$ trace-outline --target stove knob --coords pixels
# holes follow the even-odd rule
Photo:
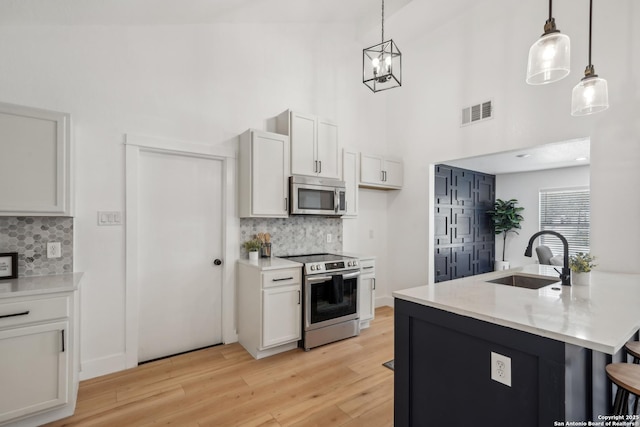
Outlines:
[[[316,267],[315,265],[311,265],[310,268],[311,271],[313,271],[317,268]]]
[[[348,261],[347,264],[348,267],[351,267],[352,266],[352,262],[350,261]]]
[[[358,265],[358,261],[356,259],[355,261],[354,259],[353,264],[354,267]]]

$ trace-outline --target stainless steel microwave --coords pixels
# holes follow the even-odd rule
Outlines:
[[[290,214],[295,215],[307,215],[340,216],[346,214],[346,195],[345,182],[334,179],[299,176],[295,175],[290,177]]]

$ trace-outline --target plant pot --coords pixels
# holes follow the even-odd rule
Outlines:
[[[249,260],[252,261],[257,261],[259,258],[259,252],[257,251],[250,251],[249,254]]]
[[[591,272],[577,272],[571,271],[571,284],[580,286],[581,285],[589,285],[590,283]]]
[[[495,271],[508,270],[510,267],[510,263],[507,261],[495,261],[494,264],[494,269]]]

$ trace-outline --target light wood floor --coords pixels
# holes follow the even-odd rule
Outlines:
[[[195,426],[346,426],[388,427],[393,425],[393,372],[381,364],[393,358],[393,310],[387,306],[376,309],[376,317],[370,328],[362,331],[360,336],[314,349],[308,352],[298,349],[256,361],[238,344],[219,346],[150,363],[125,371],[81,382],[75,415],[48,426],[133,426],[152,425]]]

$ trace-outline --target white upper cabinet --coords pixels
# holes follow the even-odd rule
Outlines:
[[[7,216],[72,216],[71,185],[71,157],[70,114],[63,113],[4,103],[0,103],[0,180],[0,215]]]
[[[359,156],[357,151],[347,149],[343,149],[343,159],[342,163],[343,167],[343,171],[342,180],[345,181],[346,193],[346,213],[342,217],[356,217],[358,213],[358,192],[359,168]]]
[[[375,155],[361,153],[360,158],[360,186],[365,187],[387,189],[400,189],[403,184],[403,162],[399,159]]]
[[[291,174],[313,176],[338,179],[340,177],[338,127],[335,123],[317,116],[287,110],[277,117],[277,132],[290,136],[291,150]]]
[[[290,161],[289,156],[289,138],[284,135],[249,129],[240,136],[239,161],[239,216],[244,218],[249,217],[261,217],[284,218],[288,217],[288,182]]]

